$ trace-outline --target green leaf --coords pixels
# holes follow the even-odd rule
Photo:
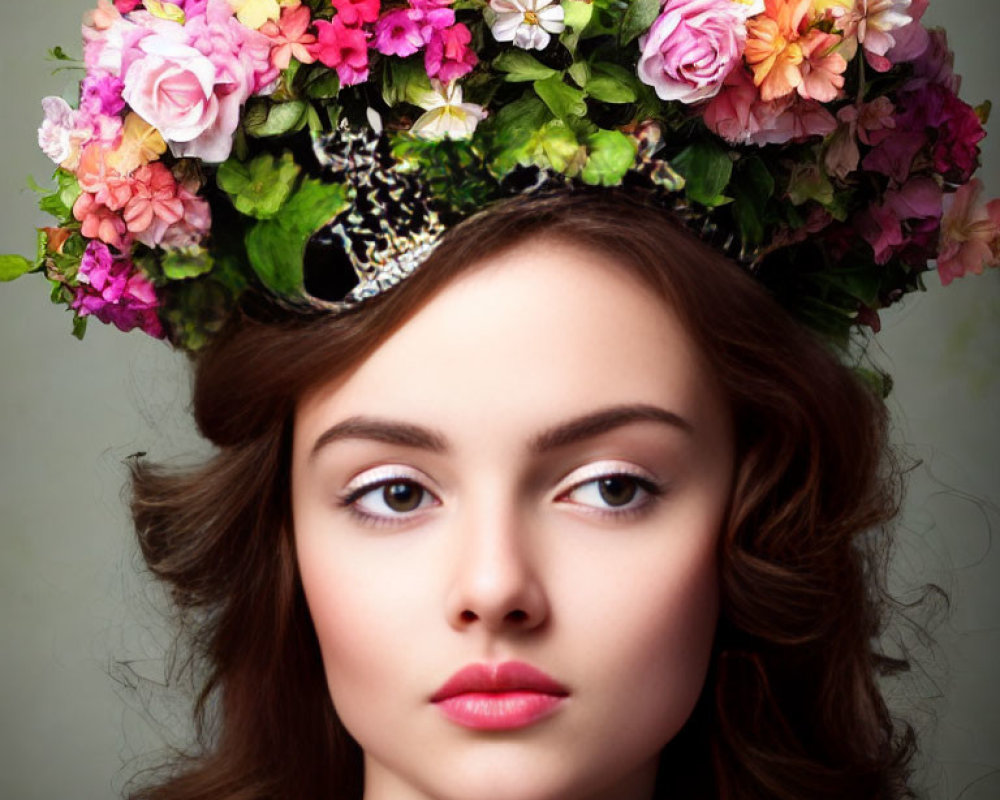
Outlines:
[[[542,101],[529,93],[520,99],[502,107],[493,118],[486,120],[494,132],[492,138],[490,150],[490,160],[494,169],[501,174],[508,172],[519,163],[532,163],[528,153],[535,137],[544,124],[552,118],[551,113]]]
[[[494,60],[493,65],[497,70],[506,73],[505,80],[509,82],[526,82],[546,79],[557,74],[556,70],[546,66],[525,51],[520,49],[505,50]]]
[[[325,69],[313,69],[305,83],[304,90],[307,97],[318,100],[327,100],[336,98],[339,94],[340,86],[339,75],[333,70]]]
[[[402,60],[392,59],[388,61],[388,69],[384,70],[382,91],[385,102],[390,106],[403,102],[419,105],[419,99],[428,92],[433,91],[421,57]]]
[[[626,45],[639,36],[648,31],[659,15],[661,6],[661,0],[632,0],[629,4],[621,24],[620,39],[621,45]]]
[[[264,285],[279,295],[292,296],[301,293],[303,284],[302,261],[307,241],[317,230],[331,221],[349,206],[347,192],[343,185],[323,183],[312,179],[305,179],[274,218],[258,222],[247,232],[246,249],[251,266]]]
[[[214,264],[214,260],[206,248],[198,246],[188,248],[168,250],[162,261],[161,265],[164,276],[172,280],[181,280],[196,277],[210,272]]]
[[[633,73],[617,64],[604,62],[592,64],[593,75],[586,85],[587,94],[603,102],[618,103],[631,103],[637,100],[638,81]]]
[[[566,72],[574,82],[581,88],[585,88],[591,76],[591,70],[587,62],[579,61],[572,64]]]
[[[0,256],[0,281],[11,281],[34,269],[35,266],[33,262],[19,255],[6,254]]]
[[[578,174],[586,158],[586,150],[582,148],[573,132],[560,120],[556,119],[549,122],[540,129],[537,139],[537,147],[543,157],[555,170],[570,175]]]
[[[564,16],[564,23],[567,27],[581,32],[590,22],[593,12],[593,2],[583,2],[579,0],[563,0],[562,5]]]
[[[587,114],[583,91],[570,86],[563,81],[561,74],[557,74],[545,80],[535,81],[533,85],[536,93],[555,116],[565,121],[572,117],[583,117]]]
[[[87,327],[88,317],[82,317],[76,314],[73,319],[72,328],[72,335],[79,340],[83,340]]]
[[[307,105],[306,101],[297,100],[281,103],[271,103],[263,98],[255,103],[248,103],[246,114],[244,118],[244,126],[248,135],[258,138],[282,135],[299,129],[306,124],[306,109]]]
[[[764,240],[767,204],[774,192],[774,179],[764,162],[755,155],[739,160],[731,186],[731,191],[734,198],[733,213],[743,241],[751,247],[759,246]]]
[[[728,201],[723,193],[729,183],[733,169],[733,163],[727,150],[715,142],[704,141],[692,144],[671,160],[672,165],[686,178],[685,190],[689,198],[708,207],[716,207]]]
[[[215,175],[218,186],[229,194],[237,210],[246,215],[260,219],[268,219],[277,213],[290,194],[301,169],[295,162],[291,152],[285,151],[277,158],[265,153],[245,164],[232,157],[221,165]]]
[[[600,130],[588,138],[587,145],[590,153],[582,174],[583,181],[590,184],[615,185],[620,183],[625,174],[634,165],[637,149],[633,140],[620,131],[614,130]]]

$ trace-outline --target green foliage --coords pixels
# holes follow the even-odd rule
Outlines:
[[[428,185],[434,197],[449,207],[458,211],[470,212],[481,207],[490,201],[494,195],[496,183],[485,167],[482,155],[470,140],[456,140],[452,139],[430,140],[422,139],[405,132],[398,132],[391,137],[391,152],[400,163],[400,168],[419,171],[421,181]]]
[[[181,249],[174,249],[167,251],[161,262],[162,271],[165,277],[171,280],[183,280],[203,275],[210,272],[214,265],[214,259],[206,248],[199,246],[194,246]]]
[[[528,82],[542,80],[552,77],[558,74],[556,70],[544,65],[527,52],[519,49],[505,51],[493,61],[493,66],[499,71],[505,73],[505,80],[509,82]]]
[[[586,114],[587,108],[583,91],[570,86],[563,81],[562,75],[558,73],[544,80],[536,80],[533,85],[535,92],[553,114],[557,117],[568,123],[571,117],[582,118]]]
[[[72,207],[82,192],[75,174],[61,168],[54,173],[53,179],[56,181],[57,187],[54,191],[44,189],[36,184],[33,184],[33,188],[44,195],[39,201],[39,208],[59,220],[61,224],[67,224],[75,221],[72,212]]]
[[[422,56],[418,55],[404,60],[393,60],[389,61],[383,75],[382,95],[385,102],[391,107],[403,102],[418,105],[421,97],[432,90],[431,85],[424,66]]]
[[[222,190],[229,194],[237,210],[246,215],[259,219],[268,219],[276,215],[290,194],[301,170],[290,152],[284,151],[278,158],[265,153],[246,164],[232,157],[218,167],[216,182]]]
[[[261,138],[284,135],[301,129],[307,124],[307,102],[299,100],[275,103],[265,98],[253,98],[246,104],[243,120],[243,128],[250,137]]]
[[[619,184],[627,171],[633,166],[636,154],[636,148],[633,140],[618,130],[600,130],[588,138],[587,143],[589,155],[582,173],[583,180],[589,184],[614,185]]]
[[[490,161],[493,171],[498,174],[504,174],[519,164],[530,164],[533,139],[541,127],[552,118],[552,114],[542,101],[531,94],[525,94],[522,98],[503,106],[495,116],[489,120],[489,128],[492,132],[490,144]]]
[[[638,82],[635,76],[624,68],[616,64],[605,62],[592,64],[592,77],[587,81],[585,88],[587,95],[603,102],[614,103],[630,103],[635,102],[638,96]]]
[[[306,178],[273,218],[260,221],[249,230],[246,236],[246,252],[253,270],[267,288],[280,295],[291,296],[301,292],[303,284],[302,260],[307,242],[316,231],[346,209],[349,203],[346,189],[341,185],[329,184]]]
[[[725,204],[729,199],[723,194],[732,176],[733,162],[727,149],[713,140],[703,140],[694,143],[683,150],[670,162],[685,177],[685,191],[690,199],[710,208]]]
[[[734,199],[733,208],[734,217],[744,242],[750,247],[760,246],[764,241],[767,205],[774,193],[775,186],[773,177],[763,160],[755,156],[749,156],[737,162],[730,189]]]
[[[8,254],[0,255],[0,281],[4,282],[13,280],[28,272],[32,271],[35,267],[34,263],[28,259],[19,255]]]
[[[660,14],[661,0],[633,0],[628,3],[628,7],[622,20],[620,38],[621,45],[625,46],[647,31]]]
[[[592,2],[584,2],[580,0],[563,0],[562,5],[564,13],[564,24],[568,27],[578,31],[584,30],[592,19],[594,6]]]

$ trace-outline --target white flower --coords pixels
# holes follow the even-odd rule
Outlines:
[[[49,96],[41,101],[46,116],[38,132],[38,143],[43,152],[54,162],[68,169],[75,169],[79,161],[81,147],[93,134],[92,128],[84,124],[79,112],[73,109],[66,101],[59,97]]]
[[[463,103],[462,88],[454,81],[446,85],[436,80],[431,80],[432,91],[424,93],[418,100],[418,105],[427,111],[416,120],[410,130],[413,134],[425,139],[439,139],[447,137],[454,139],[471,137],[479,121],[486,117],[486,112],[479,104]]]
[[[496,13],[496,20],[491,29],[494,36],[498,41],[512,41],[515,46],[525,49],[543,50],[550,42],[550,34],[560,34],[564,29],[564,11],[557,0],[490,0],[490,6]]]

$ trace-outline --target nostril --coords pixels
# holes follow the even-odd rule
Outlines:
[[[513,609],[505,615],[505,619],[509,622],[516,623],[521,623],[527,620],[527,616],[526,612],[520,609]]]
[[[460,617],[463,622],[472,622],[477,619],[477,615],[470,610],[467,609],[462,611]]]

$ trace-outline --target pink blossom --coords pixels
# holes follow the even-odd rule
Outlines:
[[[322,20],[315,22],[318,35],[318,41],[310,47],[310,51],[316,59],[325,65],[336,70],[342,85],[353,85],[364,82],[368,76],[368,57],[367,34],[359,28],[346,27],[339,16],[329,22]]]
[[[184,211],[184,203],[178,196],[178,185],[169,169],[160,162],[154,162],[138,168],[132,175],[132,196],[122,211],[128,231],[149,247],[154,247],[159,244],[168,228],[182,220]]]
[[[301,5],[294,7],[284,7],[278,22],[269,21],[259,30],[273,42],[270,57],[273,67],[282,70],[287,69],[293,57],[301,63],[308,64],[315,60],[308,47],[316,42],[316,35],[306,32],[311,22],[309,6]]]
[[[425,44],[429,42],[434,32],[443,30],[455,24],[455,11],[447,6],[436,6],[430,3],[421,3],[411,2],[411,6],[419,15],[420,32]]]
[[[799,95],[805,99],[810,99],[822,102],[831,102],[837,98],[844,84],[843,74],[848,63],[835,49],[841,37],[815,30],[801,40],[803,60],[799,67],[802,79],[797,88]]]
[[[120,250],[125,250],[129,245],[126,236],[126,226],[122,217],[97,200],[94,195],[84,191],[73,205],[73,214],[76,219],[81,222],[81,232],[84,237],[92,239],[98,239]]]
[[[892,103],[886,96],[880,96],[870,103],[844,106],[837,112],[837,118],[840,124],[831,141],[825,156],[825,163],[830,173],[844,179],[857,168],[860,159],[859,140],[865,144],[872,144],[871,135],[876,132],[893,128],[895,124]]]
[[[427,43],[422,33],[420,24],[423,20],[423,15],[419,10],[411,8],[398,8],[390,11],[380,17],[375,27],[375,48],[384,55],[391,55],[406,57],[415,53]]]
[[[825,136],[836,130],[837,124],[832,114],[821,104],[815,101],[796,98],[770,118],[763,116],[761,130],[750,138],[751,142],[758,145],[769,144],[781,144],[791,141],[802,141],[815,136]]]
[[[91,114],[118,115],[126,107],[121,95],[124,85],[119,78],[109,75],[100,76],[96,75],[87,75],[81,83],[81,94],[80,107]]]
[[[985,267],[1000,267],[1000,198],[981,205],[979,201],[983,186],[979,179],[974,179],[961,187],[946,200],[947,208],[942,220],[940,249],[937,259],[937,268],[943,285],[947,285],[953,279],[970,273],[981,274]]]
[[[78,165],[83,146],[91,139],[92,130],[79,113],[61,98],[50,95],[42,100],[42,106],[46,116],[38,131],[38,144],[43,153],[55,163],[73,171]]]
[[[82,261],[78,277],[80,283],[74,290],[75,296],[71,306],[82,317],[93,315],[106,324],[113,324],[124,332],[137,328],[156,338],[163,338],[164,332],[156,313],[158,302],[152,283],[125,257],[113,257],[106,247],[96,242],[91,242]]]
[[[759,98],[759,92],[750,75],[741,67],[732,70],[726,78],[720,91],[705,107],[703,112],[705,124],[719,136],[734,144],[745,144],[764,127],[759,114],[763,106]]]
[[[182,184],[178,187],[177,196],[184,206],[184,212],[181,220],[167,228],[160,242],[161,247],[169,249],[181,248],[199,245],[208,234],[211,228],[211,214],[210,207],[207,201],[196,194],[193,188]]]
[[[876,263],[885,264],[902,250],[913,251],[913,263],[920,263],[933,255],[933,249],[942,213],[942,192],[937,183],[931,178],[920,177],[909,180],[901,189],[886,192],[882,203],[859,215],[855,222],[856,229],[873,247]]]
[[[429,77],[437,79],[446,84],[466,74],[473,69],[478,61],[476,54],[469,46],[471,39],[471,32],[464,24],[459,23],[449,28],[435,32],[428,43],[425,55],[425,67]]]
[[[192,0],[188,0],[187,21],[182,28],[185,42],[195,48],[216,65],[219,84],[231,83],[241,86],[245,75],[250,75],[251,94],[264,94],[273,89],[279,71],[270,63],[271,42],[268,37],[239,23],[228,0],[198,0],[198,6],[204,4],[204,8],[196,13]]]
[[[726,77],[741,61],[746,42],[746,13],[744,5],[727,0],[667,0],[661,13],[648,32],[638,39],[642,54],[638,63],[638,74],[642,81],[652,86],[661,99],[678,101],[690,104],[715,96],[721,88]]]
[[[142,0],[114,0],[114,5],[119,12],[123,14],[130,12],[142,4]]]
[[[380,0],[331,0],[331,4],[335,7],[338,13],[336,18],[340,20],[342,24],[348,27],[356,27],[365,23],[375,22],[378,18],[380,7]]]
[[[83,192],[93,195],[95,202],[114,212],[119,212],[132,197],[132,182],[108,164],[108,156],[112,153],[109,149],[93,142],[84,149],[76,173],[77,180]]]
[[[889,61],[894,64],[913,61],[923,53],[929,43],[928,32],[921,22],[923,16],[929,4],[929,0],[912,0],[907,11],[912,21],[908,24],[893,31],[894,46],[885,54]]]

